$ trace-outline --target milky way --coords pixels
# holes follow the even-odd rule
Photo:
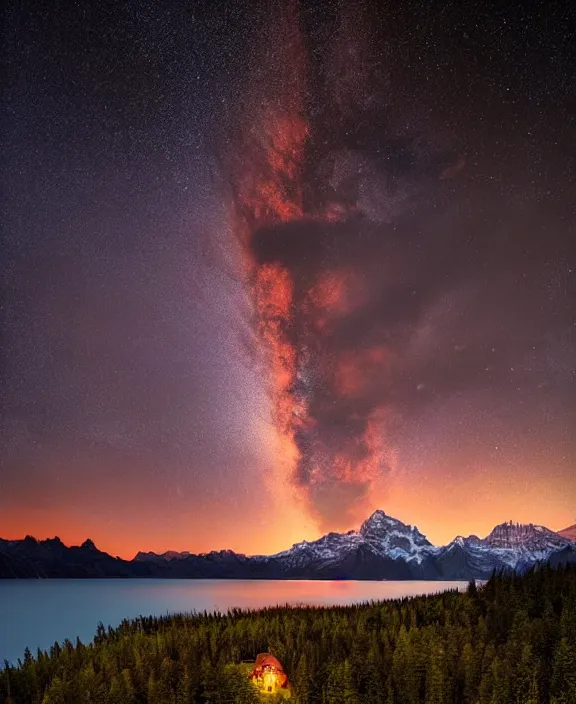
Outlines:
[[[403,4],[375,9],[356,3],[282,3],[280,17],[271,4],[149,3],[104,7],[95,2],[54,12],[50,3],[8,3],[2,121],[7,140],[3,164],[2,436],[0,487],[0,536],[59,535],[68,542],[91,536],[99,546],[127,555],[139,548],[274,550],[315,531],[299,523],[310,516],[322,527],[352,527],[377,505],[418,526],[436,543],[462,532],[484,533],[502,519],[530,520],[559,528],[572,522],[575,483],[574,328],[575,76],[568,8],[554,2],[545,8]],[[268,178],[269,155],[261,147],[276,138],[276,154],[297,151],[280,165],[289,181]],[[267,213],[252,199],[240,214],[231,205],[267,181]],[[253,287],[272,287],[282,269],[286,275],[272,311]],[[293,489],[279,502],[275,482],[283,480]],[[268,428],[282,432],[289,445],[272,444]],[[271,327],[280,327],[276,352],[269,350]]]

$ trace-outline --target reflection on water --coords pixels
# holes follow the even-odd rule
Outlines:
[[[164,615],[168,613],[213,610],[226,611],[232,607],[253,608],[287,604],[338,605],[424,594],[466,587],[466,582],[409,581],[354,582],[350,581],[176,580],[135,579],[103,579],[99,580],[0,580],[0,664],[6,659],[13,663],[22,655],[25,647],[46,649],[53,643],[68,638],[73,641],[78,637],[85,643],[93,638],[98,621],[115,627],[122,619],[145,615]]]

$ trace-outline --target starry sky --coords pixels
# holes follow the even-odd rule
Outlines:
[[[57,3],[8,0],[4,15],[2,91],[2,383],[0,471],[0,535],[6,538],[59,536],[69,544],[91,537],[100,548],[128,558],[140,549],[276,551],[330,528],[351,529],[374,507],[418,526],[434,543],[445,543],[458,534],[484,534],[504,520],[540,523],[557,530],[573,523],[576,510],[575,266],[576,208],[576,55],[569,29],[569,3],[463,5],[449,2],[381,4],[377,13],[350,2],[346,31],[339,35],[330,17],[340,17],[336,2],[299,3],[303,51],[309,57],[307,87],[317,142],[330,145],[332,181],[316,170],[307,180],[317,204],[327,181],[350,184],[369,224],[301,228],[295,237],[280,231],[253,239],[252,251],[259,261],[282,260],[299,282],[309,270],[331,275],[344,261],[368,297],[346,331],[321,337],[321,363],[345,352],[346,370],[369,366],[365,353],[378,342],[394,360],[383,377],[370,375],[370,409],[386,407],[385,459],[360,498],[340,492],[339,475],[330,472],[321,492],[309,489],[311,471],[300,466],[297,479],[279,475],[282,447],[277,444],[266,354],[252,324],[255,305],[223,178],[222,154],[237,153],[239,163],[252,163],[250,145],[236,139],[236,122],[250,131],[265,97],[283,96],[297,78],[297,70],[272,71],[285,33],[271,2]],[[337,134],[318,106],[350,103],[364,105]],[[317,411],[314,418],[341,446],[352,425]],[[362,151],[346,140],[366,118]],[[290,329],[290,344],[299,345],[304,327],[296,321]],[[325,389],[313,397],[318,409],[329,396]]]

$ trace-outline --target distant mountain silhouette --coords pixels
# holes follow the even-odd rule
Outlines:
[[[568,527],[560,531],[558,531],[558,535],[576,542],[576,524],[573,525]]]
[[[355,579],[359,580],[448,579],[464,580],[489,577],[494,570],[513,570],[521,572],[538,562],[549,562],[555,565],[566,562],[576,562],[576,542],[564,531],[557,533],[539,525],[506,523],[496,526],[486,538],[458,536],[446,546],[436,547],[414,526],[409,526],[379,510],[374,512],[358,530],[345,533],[329,533],[315,541],[297,543],[287,550],[270,556],[248,556],[228,550],[197,554],[170,551],[159,555],[152,552],[139,552],[133,560],[127,561],[98,550],[90,539],[79,546],[66,547],[58,537],[39,541],[29,535],[22,540],[0,540],[0,578],[85,578],[118,577],[296,579]]]

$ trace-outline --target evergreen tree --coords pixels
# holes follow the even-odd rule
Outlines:
[[[179,680],[178,685],[176,699],[176,704],[188,704],[193,701],[195,692],[194,683],[190,675],[188,666],[185,666],[183,670],[182,675]]]
[[[478,686],[478,663],[476,655],[470,642],[468,641],[463,645],[460,662],[460,685],[461,697],[463,704],[473,704]]]
[[[556,650],[553,663],[550,693],[550,698],[551,704],[574,704],[576,701],[576,644],[569,642],[567,638],[562,638]]]
[[[330,665],[329,672],[324,692],[323,703],[328,704],[344,704],[343,691],[343,686],[342,663]]]
[[[497,655],[492,662],[492,697],[491,704],[510,704],[511,700],[510,691],[510,673],[508,669],[508,663],[504,661]]]
[[[111,680],[110,685],[108,696],[108,700],[109,704],[124,704],[122,687],[119,680],[117,676],[113,676]]]
[[[123,704],[136,704],[137,700],[135,687],[132,681],[131,671],[127,668],[122,671],[121,679],[122,687],[122,698]]]
[[[59,676],[55,676],[52,680],[42,700],[42,704],[67,704],[66,688],[62,680]]]
[[[146,704],[161,704],[161,701],[159,697],[159,688],[155,673],[156,672],[152,671],[149,676],[146,693]]]
[[[448,700],[446,683],[447,677],[444,656],[444,650],[440,642],[435,642],[432,647],[426,675],[426,704],[443,704]]]
[[[346,660],[341,671],[342,677],[343,693],[343,697],[342,701],[346,704],[359,704],[359,699],[358,694],[353,677],[352,668],[349,661]]]
[[[299,659],[293,682],[294,688],[298,704],[308,704],[311,695],[312,685],[312,680],[308,666],[306,656],[304,653]]]

